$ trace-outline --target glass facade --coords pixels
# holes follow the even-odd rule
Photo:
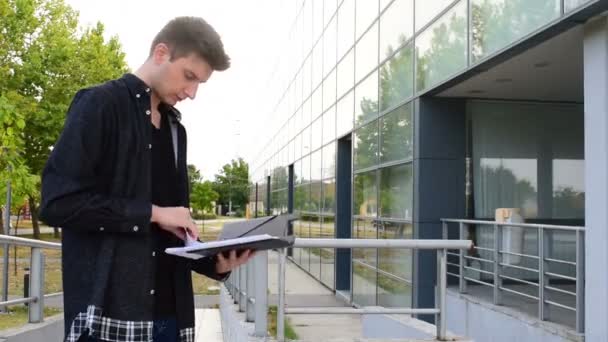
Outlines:
[[[258,197],[270,176],[270,207],[272,214],[288,212],[289,194],[293,193],[293,209],[300,217],[294,224],[294,232],[300,237],[336,237],[336,167],[338,139],[351,136],[352,140],[352,222],[350,231],[353,238],[412,238],[414,229],[414,99],[462,72],[589,3],[585,0],[511,0],[327,0],[323,1],[299,0],[285,5],[287,17],[293,17],[287,29],[285,53],[279,57],[270,92],[275,96],[273,135],[252,164],[252,179],[260,179]],[[522,116],[512,116],[508,119],[482,102],[472,102],[468,114],[480,118],[474,124],[491,126],[522,145],[512,147],[513,151],[492,150],[493,141],[502,135],[474,136],[473,149],[476,199],[474,211],[477,217],[491,217],[496,206],[519,206],[529,210],[530,217],[581,218],[584,202],[581,181],[569,175],[582,173],[581,155],[547,136],[544,141],[555,153],[550,157],[534,149],[539,143],[508,134],[526,134],[528,138],[539,138],[538,129],[526,121],[522,133],[508,128]],[[352,270],[352,299],[360,305],[410,306],[412,291],[412,254],[408,251],[382,251],[361,249],[353,251]],[[293,249],[293,260],[328,287],[335,288],[335,250]],[[555,128],[563,137],[576,140],[582,132],[559,126]],[[556,106],[545,110],[567,121],[569,108]],[[293,165],[294,189],[289,189],[288,176],[289,165]],[[548,172],[552,173],[550,182],[539,182]],[[503,110],[532,110],[522,105]],[[520,149],[535,156],[523,156],[513,152]]]

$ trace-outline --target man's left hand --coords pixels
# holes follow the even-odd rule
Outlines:
[[[221,274],[229,272],[241,265],[246,263],[255,255],[255,251],[249,249],[244,251],[237,256],[236,250],[231,250],[228,257],[224,257],[223,253],[217,253],[216,273]]]

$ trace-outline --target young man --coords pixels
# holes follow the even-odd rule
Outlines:
[[[50,225],[62,227],[62,258],[66,341],[167,342],[173,341],[194,342],[194,311],[191,269],[217,280],[224,280],[232,269],[248,261],[252,254],[248,251],[237,257],[233,251],[228,258],[221,255],[196,261],[170,256],[164,252],[165,248],[182,245],[187,233],[196,238],[198,231],[190,216],[186,150],[186,131],[179,122],[181,114],[172,106],[186,98],[195,99],[199,84],[208,81],[214,70],[223,71],[229,67],[229,58],[216,31],[201,18],[181,17],[170,21],[154,39],[148,59],[135,73],[77,93],[68,112],[64,129],[51,154],[43,173],[40,217]]]

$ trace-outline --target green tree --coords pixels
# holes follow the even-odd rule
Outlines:
[[[190,197],[191,208],[195,211],[209,212],[213,212],[214,206],[214,202],[218,200],[219,196],[217,192],[213,190],[213,183],[209,181],[202,182],[194,182],[193,187]]]
[[[128,71],[120,45],[116,37],[106,42],[103,37],[104,27],[99,22],[95,27],[85,29],[81,34],[78,29],[78,13],[60,0],[0,0],[0,31],[3,35],[0,41],[0,81],[0,94],[10,94],[9,102],[16,110],[11,115],[20,117],[25,124],[19,129],[21,141],[15,143],[21,148],[13,156],[13,163],[23,165],[31,175],[40,175],[52,147],[62,128],[67,110],[73,96],[77,90],[115,78]],[[37,186],[25,188],[32,215],[35,237],[39,236],[37,216],[37,208],[39,200],[39,180]]]
[[[187,166],[187,170],[189,181],[189,190],[192,194],[194,187],[195,184],[201,182],[202,178],[200,172],[196,167],[195,165],[190,164],[188,165]]]
[[[218,203],[227,208],[232,202],[232,208],[243,210],[248,202],[249,194],[249,166],[241,157],[236,160],[232,160],[229,164],[225,164],[215,176],[213,188],[219,195]]]

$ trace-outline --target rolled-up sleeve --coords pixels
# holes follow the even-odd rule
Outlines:
[[[102,162],[105,145],[103,140],[111,138],[109,128],[108,120],[116,109],[111,96],[102,90],[93,88],[80,91],[75,97],[69,109],[63,131],[55,145],[44,169],[42,177],[42,195],[40,211],[40,218],[51,226],[99,232],[140,234],[148,232],[151,215],[151,205],[149,201],[108,196],[99,192],[100,179],[96,172],[98,165]]]

